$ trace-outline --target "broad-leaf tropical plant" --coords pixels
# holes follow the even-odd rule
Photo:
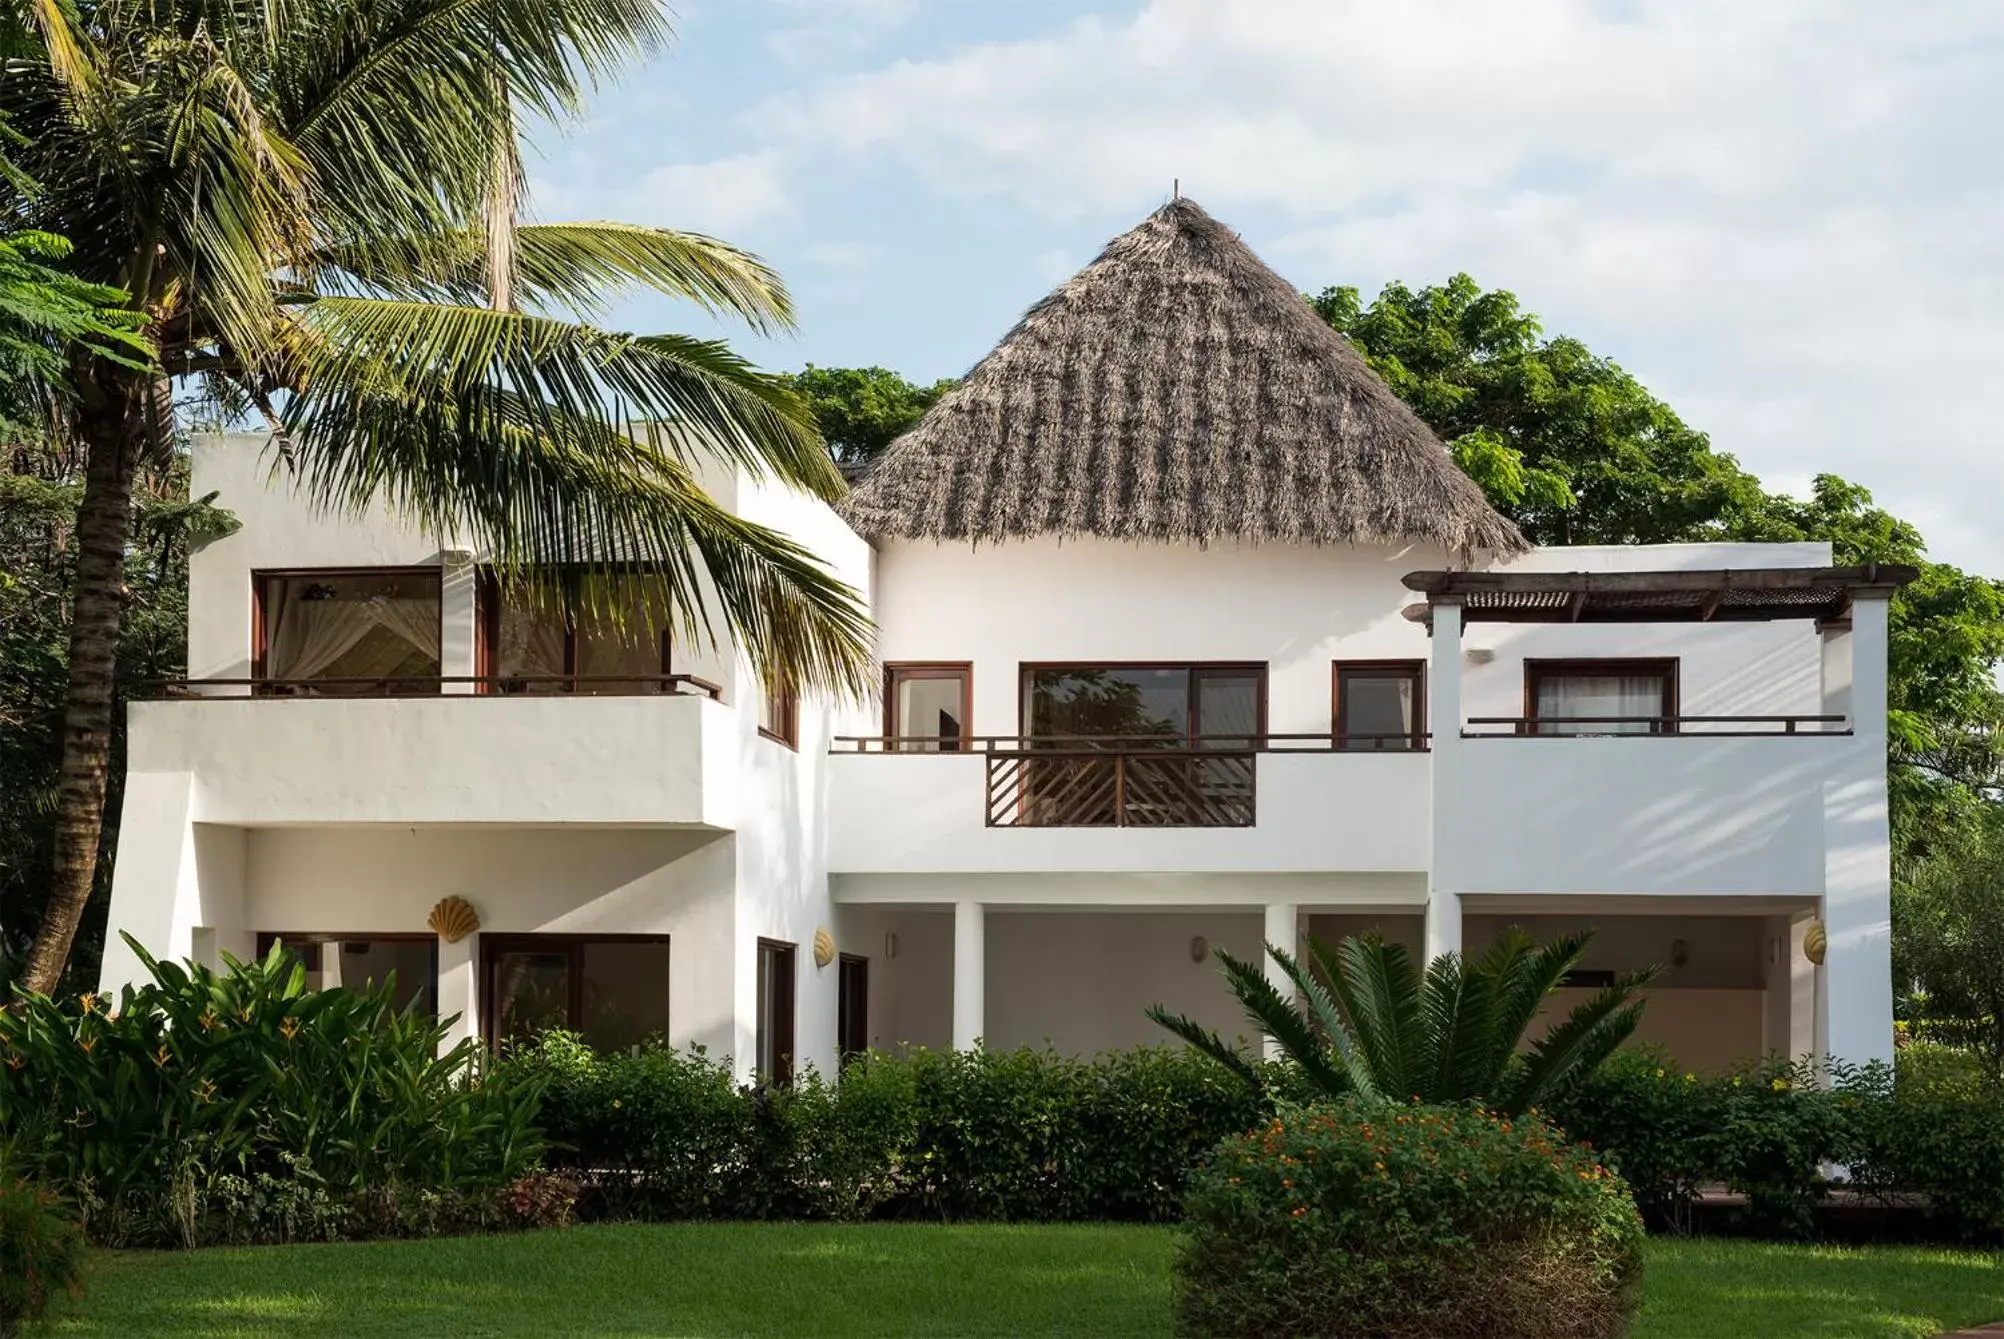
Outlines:
[[[346,512],[385,504],[428,531],[469,545],[533,597],[562,600],[565,572],[617,562],[624,592],[695,638],[728,630],[772,683],[861,688],[867,663],[867,618],[854,593],[797,544],[723,510],[697,481],[707,454],[826,498],[842,487],[804,403],[720,342],[671,334],[630,336],[585,324],[621,288],[653,289],[764,330],[791,324],[791,302],[777,276],[753,256],[709,237],[617,223],[517,224],[522,185],[517,123],[562,125],[606,76],[661,47],[671,35],[661,0],[302,0],[263,5],[186,0],[25,0],[0,38],[0,110],[21,137],[17,166],[38,185],[0,184],[8,221],[70,237],[78,274],[131,294],[160,374],[78,348],[65,367],[69,429],[89,455],[78,548],[53,890],[24,980],[31,990],[54,989],[95,878],[107,767],[121,559],[129,538],[136,467],[170,440],[171,385],[200,388],[224,416],[267,425],[275,464],[321,505]]]
[[[1267,978],[1260,964],[1214,949],[1227,983],[1257,1030],[1273,1041],[1318,1094],[1395,1102],[1475,1102],[1509,1115],[1531,1109],[1588,1075],[1633,1034],[1645,1003],[1637,993],[1656,973],[1651,969],[1622,976],[1573,1009],[1527,1048],[1522,1040],[1548,998],[1582,958],[1592,934],[1566,935],[1541,946],[1522,929],[1512,928],[1472,962],[1454,953],[1439,955],[1420,973],[1407,951],[1375,934],[1344,939],[1335,949],[1307,935],[1307,963],[1272,943],[1265,948],[1299,995],[1299,1001]],[[1156,1005],[1147,1015],[1254,1086],[1264,1082],[1258,1067],[1217,1032]]]

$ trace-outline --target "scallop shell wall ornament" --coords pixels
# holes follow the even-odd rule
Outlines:
[[[1823,964],[1827,951],[1827,930],[1820,920],[1811,923],[1804,935],[1803,952],[1809,962],[1819,965]]]
[[[446,942],[455,943],[477,930],[480,924],[477,912],[470,902],[456,894],[439,900],[429,914],[427,924]]]
[[[836,956],[836,944],[830,932],[824,927],[818,927],[813,938],[813,956],[817,967],[826,967]]]

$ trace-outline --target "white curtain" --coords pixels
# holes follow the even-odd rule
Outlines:
[[[377,676],[405,670],[416,657],[429,662],[429,673],[437,673],[440,650],[439,603],[433,599],[375,595],[359,600],[299,598],[299,586],[287,581],[278,588],[267,656],[267,675],[280,680]],[[380,627],[393,635],[370,648],[363,645],[370,633]]]
[[[1535,714],[1541,719],[1540,734],[1609,734],[1650,733],[1650,721],[1663,717],[1664,681],[1655,675],[1548,676],[1539,681]],[[1592,723],[1570,724],[1552,719],[1569,717],[1632,718],[1621,723]]]

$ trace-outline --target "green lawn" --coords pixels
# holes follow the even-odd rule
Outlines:
[[[57,1333],[108,1339],[367,1336],[617,1336],[980,1335],[1156,1335],[1168,1332],[1170,1233],[1164,1229],[1088,1226],[777,1225],[599,1226],[532,1235],[388,1243],[105,1255]],[[1710,1241],[1652,1244],[1639,1339],[1931,1336],[1944,1329],[2004,1318],[2004,1270],[1993,1255],[1920,1249],[1854,1251]]]

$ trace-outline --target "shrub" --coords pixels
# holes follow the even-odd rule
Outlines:
[[[438,1054],[445,1024],[394,1006],[390,982],[376,989],[308,991],[297,960],[276,949],[262,962],[231,963],[224,972],[145,959],[154,980],[111,1002],[94,994],[63,1002],[29,994],[0,1016],[0,1119],[30,1171],[76,1198],[90,1236],[106,1244],[196,1245],[208,1240],[322,1238],[340,1220],[342,1204],[367,1187],[486,1192],[534,1168],[541,1152],[535,1079],[512,1073],[476,1081],[470,1044]]]
[[[1179,1328],[1199,1335],[1610,1336],[1625,1333],[1638,1302],[1643,1226],[1622,1180],[1535,1115],[1507,1118],[1466,1107],[1346,1103],[1288,1110],[1259,1131],[1227,1139],[1194,1177],[1176,1261]]]
[[[83,1234],[53,1190],[20,1178],[0,1167],[0,1339],[11,1339],[25,1325],[43,1320],[53,1299],[58,1295],[79,1290],[85,1253]]]
[[[649,1045],[629,1053],[597,1055],[571,1035],[552,1033],[510,1056],[499,1068],[538,1085],[552,1162],[584,1173],[594,1214],[656,1218],[858,1218],[872,1215],[958,1219],[1167,1221],[1177,1215],[1188,1170],[1223,1136],[1254,1126],[1270,1111],[1265,1098],[1200,1056],[1175,1048],[1147,1048],[1082,1060],[1046,1051],[915,1052],[905,1057],[865,1055],[831,1079],[807,1071],[788,1089],[740,1089],[726,1066],[702,1054]]]
[[[1852,1124],[1852,1141],[1843,1151],[1853,1177],[1862,1189],[1890,1196],[1900,1194],[1925,1197],[1923,1216],[1935,1236],[1993,1243],[2004,1238],[2004,1083],[1988,1076],[1974,1058],[1916,1044],[1901,1053],[1898,1083],[1886,1084],[1884,1074],[1869,1075],[1851,1084],[1857,1103]]]

